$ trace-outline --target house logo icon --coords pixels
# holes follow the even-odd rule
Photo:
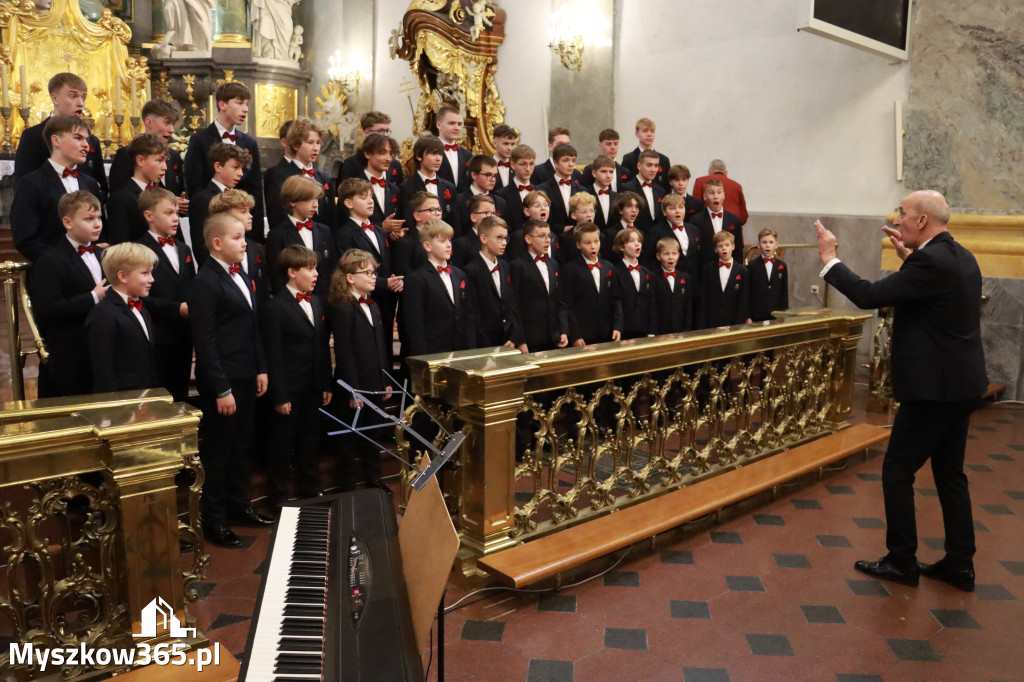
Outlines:
[[[187,637],[196,635],[196,628],[184,628],[175,614],[174,609],[164,600],[160,597],[155,597],[147,606],[142,609],[141,620],[141,633],[133,636],[135,638],[141,638],[156,637],[158,628],[164,630],[169,629],[170,637]]]

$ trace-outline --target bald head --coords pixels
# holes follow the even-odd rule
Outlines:
[[[920,190],[907,195],[902,200],[898,210],[898,215],[894,223],[899,231],[904,245],[909,248],[916,248],[945,230],[950,217],[949,208],[942,194],[933,190]]]
[[[928,217],[929,221],[944,226],[949,222],[950,216],[950,211],[946,201],[942,194],[934,190],[922,190],[911,193],[907,198],[912,201],[918,213],[922,214]]]

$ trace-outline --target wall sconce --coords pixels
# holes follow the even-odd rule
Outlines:
[[[336,85],[341,92],[348,98],[357,98],[359,91],[360,71],[354,68],[348,69],[343,69],[341,65],[342,61],[340,51],[336,51],[329,59],[328,77],[330,82]]]
[[[569,70],[580,71],[582,64],[582,56],[584,48],[584,40],[583,35],[574,32],[570,25],[570,17],[567,7],[563,4],[552,16],[549,47],[560,59],[563,66]]]

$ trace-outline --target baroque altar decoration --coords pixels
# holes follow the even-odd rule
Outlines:
[[[478,155],[494,153],[493,128],[504,122],[505,108],[494,79],[497,68],[497,51],[504,39],[505,11],[488,0],[412,0],[404,16],[401,30],[391,31],[390,54],[408,61],[419,83],[420,91],[413,123],[413,133],[417,136],[432,132],[436,113],[443,105],[454,105],[462,111],[465,119],[465,145]]]

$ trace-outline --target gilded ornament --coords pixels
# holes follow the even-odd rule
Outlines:
[[[258,113],[256,137],[278,138],[281,126],[286,122],[294,119],[297,115],[297,90],[291,87],[269,84],[257,83],[255,90],[255,100]]]

